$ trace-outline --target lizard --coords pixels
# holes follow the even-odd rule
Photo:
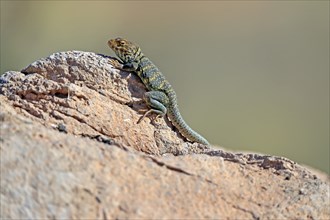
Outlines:
[[[124,71],[136,73],[146,87],[149,91],[145,93],[143,98],[150,110],[146,111],[139,121],[141,121],[144,117],[150,113],[155,113],[159,116],[163,117],[166,115],[179,132],[181,134],[190,141],[200,143],[205,145],[209,145],[209,143],[206,139],[191,128],[188,125],[180,114],[177,102],[177,96],[174,90],[170,84],[165,78],[165,77],[151,60],[144,55],[138,45],[125,39],[119,37],[108,41],[108,45],[115,53],[121,61],[122,66],[120,66],[119,62],[111,62],[114,66],[114,67]]]

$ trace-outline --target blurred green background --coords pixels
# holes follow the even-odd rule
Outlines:
[[[329,172],[329,1],[195,1],[189,2],[111,1],[1,1],[1,73],[10,70],[19,70],[38,59],[59,51],[80,50],[113,55],[106,43],[109,38],[121,36],[138,43],[165,75],[177,92],[181,111],[188,124],[202,134],[212,143],[232,150],[251,151],[287,157],[301,163]]]

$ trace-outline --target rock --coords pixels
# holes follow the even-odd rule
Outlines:
[[[222,149],[189,143],[176,131],[167,119],[144,118],[140,123],[136,123],[142,115],[141,110],[147,108],[141,99],[146,89],[135,75],[116,70],[108,62],[111,57],[78,51],[69,51],[54,54],[47,58],[36,61],[20,72],[10,71],[0,77],[1,167],[1,218],[6,219],[75,219],[164,218],[261,219],[330,219],[329,185],[329,176],[313,171],[285,158],[249,153],[232,153]]]
[[[65,127],[67,132],[72,134],[89,137],[94,137],[100,135],[105,135],[120,143],[133,147],[137,150],[153,154],[172,153],[173,149],[178,150],[177,155],[189,151],[191,144],[182,145],[183,141],[179,134],[175,133],[170,123],[162,119],[152,122],[157,124],[153,125],[147,117],[138,124],[136,123],[143,114],[138,112],[147,108],[141,98],[146,90],[144,86],[137,76],[116,70],[108,63],[110,58],[92,53],[72,51],[53,54],[47,58],[36,61],[20,72],[7,72],[0,78],[4,83],[1,88],[1,93],[7,97],[20,113],[40,122],[47,127]]]

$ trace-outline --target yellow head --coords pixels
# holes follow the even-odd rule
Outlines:
[[[129,41],[119,37],[118,38],[109,40],[108,43],[108,45],[116,54],[123,62],[128,63],[136,61],[142,57],[143,55],[141,52],[140,47],[137,45]]]

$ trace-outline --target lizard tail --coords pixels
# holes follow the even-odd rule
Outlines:
[[[184,120],[179,111],[176,98],[176,94],[175,94],[174,90],[172,90],[166,94],[168,95],[170,102],[169,107],[167,110],[167,115],[171,122],[178,130],[182,135],[191,141],[196,142],[207,145],[210,145],[208,141],[202,136],[191,128],[188,125]]]

